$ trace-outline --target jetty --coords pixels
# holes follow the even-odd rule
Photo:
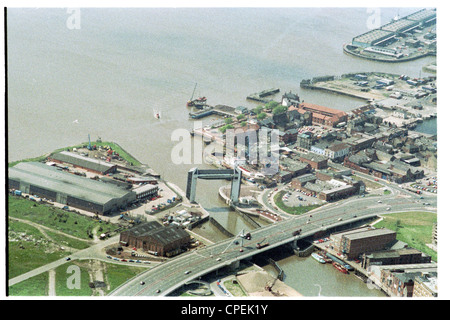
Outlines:
[[[215,115],[223,116],[228,117],[233,117],[237,115],[237,114],[234,107],[223,105],[218,105],[214,106],[207,106],[201,110],[197,112],[189,113],[190,118],[194,119],[198,119],[206,117],[206,116]]]
[[[265,103],[269,102],[271,100],[264,99],[265,97],[273,95],[280,92],[280,89],[278,88],[272,88],[270,89],[264,90],[260,92],[249,95],[246,99],[249,100]]]

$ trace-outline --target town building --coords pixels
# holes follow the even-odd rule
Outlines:
[[[282,97],[281,105],[283,106],[287,106],[288,107],[292,105],[296,105],[300,103],[300,99],[298,95],[291,92],[287,93],[284,93]]]
[[[288,171],[280,170],[272,177],[279,183],[285,183],[291,181],[292,177],[292,173]]]
[[[125,246],[134,247],[154,254],[158,256],[172,256],[176,254],[181,253],[190,241],[190,237],[189,233],[180,227],[172,225],[166,227],[155,221],[153,221],[146,223],[137,225],[120,233],[120,243]]]
[[[313,133],[309,132],[305,132],[297,135],[297,145],[298,147],[308,151],[310,150],[312,145],[313,139]]]
[[[368,272],[369,278],[372,282],[380,287],[387,294],[392,297],[413,297],[416,290],[416,296],[426,296],[432,292],[437,296],[437,269],[437,264],[432,262],[432,263],[397,265],[372,265]],[[431,288],[420,288],[420,277],[427,281],[427,276],[430,280]],[[416,288],[416,279],[418,280],[419,286]]]
[[[345,198],[352,195],[356,193],[357,189],[354,185],[344,184],[328,190],[323,190],[318,194],[318,198],[321,200],[328,201],[333,201]]]
[[[144,184],[134,189],[133,191],[136,195],[136,199],[139,200],[150,199],[158,196],[158,193],[159,187],[155,185],[151,184]]]
[[[423,272],[414,278],[414,282],[413,297],[420,297],[418,298],[424,297],[429,298],[438,296],[437,272]]]
[[[305,174],[311,171],[311,167],[310,164],[294,160],[295,159],[287,158],[283,158],[285,159],[281,159],[279,165],[282,170],[289,172],[292,174],[292,178]]]
[[[368,135],[359,133],[361,134],[354,134],[350,137],[343,140],[342,142],[350,146],[350,152],[355,153],[360,151],[361,150],[371,147],[374,142],[375,142],[376,138],[373,136]]]
[[[297,105],[290,106],[288,110],[297,110],[299,113],[304,114],[309,111],[312,115],[312,123],[318,125],[322,125],[326,126],[333,127],[337,126],[338,124],[347,122],[348,116],[346,112],[330,108],[309,103],[303,102]]]
[[[324,156],[310,152],[308,153],[303,153],[299,155],[299,160],[302,162],[308,163],[313,169],[322,169],[327,168],[328,164],[328,160],[329,159]]]
[[[279,131],[279,139],[286,144],[294,143],[297,141],[298,131],[297,129],[288,129],[290,130],[283,131]]]
[[[332,242],[332,249],[344,255],[349,259],[353,259],[357,258],[364,253],[368,253],[384,249],[396,240],[396,232],[386,229],[375,229],[364,227],[330,235],[330,239]]]
[[[368,269],[372,265],[385,265],[408,264],[431,263],[431,257],[427,255],[416,249],[407,247],[402,249],[391,250],[379,251],[368,253],[363,254],[361,261],[362,268]]]
[[[294,189],[302,190],[302,189],[308,182],[313,183],[317,180],[317,178],[314,174],[308,173],[310,174],[305,174],[298,177],[292,179],[291,183],[291,187]]]
[[[341,159],[343,159],[350,151],[350,146],[345,143],[337,143],[332,145],[327,148],[326,156],[332,160]]]

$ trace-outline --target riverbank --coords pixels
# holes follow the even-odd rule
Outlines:
[[[240,284],[250,297],[301,297],[302,295],[290,286],[286,285],[283,281],[279,280],[268,273],[268,272],[262,270],[260,271],[254,271],[246,273],[241,275],[237,275],[236,277]]]

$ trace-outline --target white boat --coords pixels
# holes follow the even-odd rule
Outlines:
[[[312,253],[311,256],[317,261],[321,263],[326,263],[326,262],[320,255],[316,253]]]
[[[161,112],[156,110],[154,110],[154,116],[156,119],[160,119],[161,115]]]

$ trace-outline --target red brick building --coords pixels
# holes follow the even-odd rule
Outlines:
[[[302,162],[308,163],[313,169],[324,169],[328,167],[328,158],[314,153],[306,153],[299,156],[299,160]]]
[[[183,248],[189,244],[190,240],[190,234],[183,229],[177,226],[171,226],[165,227],[155,221],[148,222],[150,223],[141,224],[122,232],[120,235],[120,243],[123,245],[137,248],[145,251],[156,252],[158,256],[171,256],[181,252]]]
[[[309,103],[303,103],[298,104],[298,107],[294,106],[289,107],[288,111],[292,110],[296,110],[302,114],[309,112],[312,114],[312,123],[314,124],[323,125],[327,126],[334,127],[339,123],[347,121],[348,117],[346,112],[330,108]]]

